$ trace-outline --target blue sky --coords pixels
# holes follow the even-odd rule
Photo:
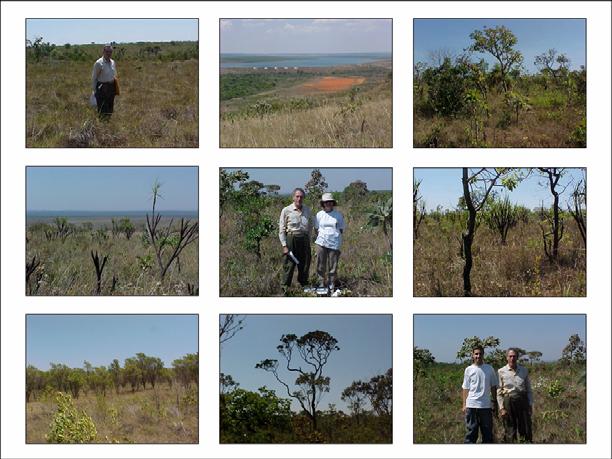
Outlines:
[[[437,205],[447,208],[454,209],[458,203],[459,197],[463,195],[461,180],[462,172],[460,168],[414,168],[414,176],[416,180],[421,179],[420,193],[425,201],[427,210],[435,209]],[[514,191],[510,192],[504,189],[498,189],[500,193],[509,195],[511,201],[516,204],[520,204],[531,209],[539,206],[543,200],[545,208],[552,204],[552,195],[548,186],[548,181],[542,177],[537,172],[533,172],[516,187]],[[566,174],[559,183],[558,191],[562,190],[564,185],[570,184],[560,196],[560,205],[566,208],[566,202],[570,197],[574,186],[583,176],[582,169],[566,169]]]
[[[392,190],[392,168],[319,168],[329,186],[327,191],[343,191],[346,186],[358,179],[366,182],[369,190]],[[294,188],[299,187],[303,188],[310,178],[313,168],[224,168],[225,170],[230,171],[242,170],[248,173],[250,179],[260,181],[266,185],[271,184],[275,184],[281,186],[279,193],[283,194],[290,193]]]
[[[560,53],[564,53],[571,60],[571,69],[577,69],[582,65],[586,65],[586,48],[585,44],[586,36],[586,21],[582,19],[414,19],[414,62],[430,62],[429,53],[441,49],[449,50],[453,55],[459,55],[471,45],[472,41],[468,36],[475,30],[482,30],[484,26],[491,27],[504,25],[514,33],[518,41],[515,48],[523,54],[525,69],[530,73],[538,72],[534,62],[536,56],[545,52],[549,49],[554,48]],[[478,59],[483,58],[490,63],[494,63],[494,58],[477,52],[474,56]]]
[[[346,404],[340,400],[341,392],[355,380],[367,380],[376,375],[385,373],[392,365],[392,315],[248,315],[245,320],[243,329],[221,346],[221,372],[231,375],[243,389],[255,391],[264,385],[276,391],[277,395],[288,398],[285,388],[274,378],[273,374],[259,369],[255,369],[255,365],[266,358],[277,359],[282,363],[283,358],[276,349],[282,335],[292,333],[301,336],[311,331],[319,330],[328,332],[337,339],[340,350],[332,353],[323,373],[331,378],[330,392],[324,395],[318,408],[327,409],[329,403],[335,403],[338,409],[346,410]],[[295,382],[295,374],[287,376],[287,372],[279,370],[279,376],[286,381]],[[300,405],[295,401],[291,407],[297,411]]]
[[[151,205],[151,189],[156,178],[161,184],[160,192],[163,198],[158,200],[156,210],[173,210],[198,211],[198,184],[197,167],[41,167],[26,167],[27,183],[27,211],[79,210],[92,211],[121,211],[148,210]]]
[[[170,367],[173,360],[180,358],[186,354],[198,352],[198,315],[61,315],[28,315],[26,323],[27,363],[44,370],[49,369],[49,363],[62,363],[72,367],[82,367],[85,359],[95,366],[108,366],[116,357],[122,365],[125,358],[131,357],[140,352],[159,358],[163,361],[166,367]]]
[[[88,44],[93,42],[99,44],[113,42],[124,43],[141,41],[145,42],[182,41],[198,41],[198,19],[28,19],[26,25],[26,37],[32,41],[37,37],[43,37],[43,41],[59,45],[68,44]]]
[[[228,53],[330,53],[392,52],[392,19],[222,19],[220,23],[221,35],[221,53]]]
[[[414,315],[414,346],[430,350],[438,362],[455,362],[456,354],[466,337],[476,336],[483,338],[494,336],[501,339],[500,347],[504,349],[515,346],[530,351],[536,350],[542,352],[542,360],[547,361],[556,360],[561,358],[562,350],[567,344],[570,336],[577,333],[584,342],[586,342],[586,315],[564,315],[560,314],[540,315],[525,314],[521,315],[452,315],[440,314],[438,315]]]

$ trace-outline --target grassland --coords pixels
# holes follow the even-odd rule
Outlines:
[[[347,228],[344,234],[338,270],[337,287],[343,290],[343,296],[392,296],[392,257],[389,242],[392,238],[392,230],[386,237],[380,229],[367,227],[367,213],[374,207],[376,202],[388,200],[389,192],[370,192],[369,196],[361,200],[359,204],[344,200],[337,208],[344,216]],[[220,253],[219,278],[221,296],[282,296],[281,280],[283,258],[277,227],[265,238],[261,241],[261,258],[251,251],[245,249],[244,236],[239,213],[230,206],[220,217]],[[268,218],[273,222],[277,222],[282,208],[290,203],[289,198],[269,197],[260,217]],[[310,267],[310,284],[316,286],[316,260],[314,244],[311,244],[312,260]],[[294,277],[294,286],[287,294],[294,296],[305,295]],[[316,214],[319,208],[308,203]]]
[[[109,121],[99,121],[95,107],[91,108],[88,102],[91,91],[91,76],[93,64],[99,56],[100,46],[94,45],[83,46],[80,53],[75,51],[60,53],[51,52],[48,56],[36,59],[29,52],[26,67],[26,147],[54,148],[58,147],[97,148],[119,147],[194,148],[198,147],[198,69],[197,44],[163,44],[128,44],[117,47],[113,57],[116,61],[121,94],[115,98],[114,113]]]
[[[536,363],[528,366],[534,397],[533,419],[533,443],[586,443],[586,390],[583,365],[555,363]],[[461,387],[465,365],[436,363],[427,367],[415,377],[414,388],[414,408],[413,413],[414,443],[425,444],[444,444],[463,443],[465,432],[464,417],[461,410]],[[497,443],[503,441],[503,427],[497,416],[494,421],[494,435]]]
[[[509,231],[506,245],[499,244],[499,236],[483,224],[477,229],[473,249],[474,263],[471,275],[473,296],[586,296],[586,249],[574,221],[566,218],[564,235],[560,244],[560,255],[557,263],[551,263],[544,254],[541,231],[535,214],[526,222],[522,221]],[[426,216],[419,228],[418,238],[414,240],[414,273],[413,277],[414,296],[463,296],[462,273],[464,262],[461,256],[461,235],[465,225],[449,218],[436,219]]]
[[[171,265],[163,279],[161,279],[155,252],[144,229],[142,221],[135,223],[135,231],[128,240],[125,234],[111,232],[106,224],[98,221],[95,226],[90,222],[83,222],[79,225],[72,223],[69,235],[64,238],[55,235],[52,225],[40,222],[29,226],[27,230],[26,249],[26,263],[31,263],[34,257],[40,263],[26,284],[26,295],[95,295],[97,288],[96,270],[90,252],[97,252],[101,262],[104,256],[109,256],[102,273],[100,295],[183,295],[198,294],[198,241],[188,245],[181,254]],[[167,260],[171,249],[167,246],[162,259]],[[170,224],[166,219],[161,225]],[[176,219],[173,226],[176,230]]]
[[[85,394],[74,400],[74,405],[79,412],[84,411],[94,422],[97,433],[94,443],[198,443],[198,394],[197,387],[186,388],[178,384],[157,384],[154,388],[133,392],[126,388],[118,393],[113,390],[107,392],[106,396],[92,392]],[[39,399],[26,403],[26,443],[47,443],[45,436],[48,432],[57,408],[52,390],[40,394]]]
[[[220,80],[220,131],[222,147],[392,147],[392,77],[390,61],[381,61],[373,64],[288,70],[222,69]]]

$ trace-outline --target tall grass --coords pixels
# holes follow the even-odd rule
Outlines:
[[[534,406],[532,418],[534,443],[586,443],[586,386],[580,382],[585,366],[554,363],[538,363],[528,366],[534,397]],[[463,365],[437,363],[427,367],[414,379],[414,406],[413,413],[414,443],[438,444],[463,443],[465,432],[464,417],[461,410],[462,399],[461,390],[464,369]],[[494,435],[497,442],[503,441],[503,427],[497,416],[494,421]],[[556,395],[553,385],[561,388],[560,394]]]
[[[533,216],[527,223],[522,222],[508,232],[507,245],[499,245],[499,235],[481,224],[477,230],[473,248],[474,264],[471,275],[473,294],[479,296],[586,296],[586,252],[579,232],[573,221],[565,220],[565,232],[560,245],[560,258],[557,264],[548,262],[543,250],[541,230]],[[462,227],[459,223],[452,223],[446,219],[439,222],[427,216],[419,228],[419,237],[414,242],[414,296],[463,296],[462,273],[464,262],[460,255],[460,238]]]
[[[91,93],[91,75],[93,62],[67,61],[27,62],[26,93],[26,147],[92,147],[96,148],[117,147],[179,147],[194,148],[198,146],[198,60],[191,59],[182,61],[140,60],[122,60],[117,62],[117,70],[120,83],[121,94],[115,98],[115,112],[107,123],[99,120],[95,108],[89,107],[88,100]]]

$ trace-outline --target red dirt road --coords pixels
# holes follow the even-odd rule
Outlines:
[[[313,91],[324,92],[336,92],[346,90],[354,86],[362,84],[366,79],[363,77],[340,77],[327,76],[320,78],[318,78],[309,82],[302,84],[302,88]]]

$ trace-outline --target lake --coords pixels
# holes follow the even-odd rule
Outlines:
[[[330,54],[246,54],[222,53],[220,56],[220,62],[221,68],[245,68],[254,67],[258,68],[271,67],[286,67],[290,68],[297,67],[323,67],[364,64],[382,60],[390,60],[392,57],[391,53],[352,53]]]

